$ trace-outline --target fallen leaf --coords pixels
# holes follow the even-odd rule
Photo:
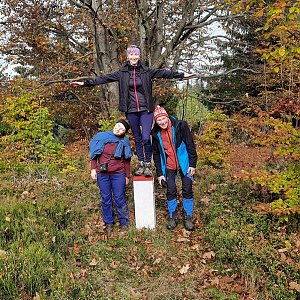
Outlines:
[[[77,246],[75,246],[74,245],[73,250],[75,254],[80,254],[81,253],[81,249]]]
[[[189,267],[189,264],[188,264],[184,266],[179,270],[180,274],[182,274],[182,275],[187,273],[189,269],[190,265]]]
[[[279,249],[278,252],[280,253],[287,252],[287,248],[281,248],[283,249]]]
[[[270,211],[269,205],[267,204],[261,203],[257,205],[252,207],[254,210],[261,212],[265,212],[265,213]]]
[[[98,262],[97,261],[95,258],[93,258],[89,265],[92,266],[96,266]]]
[[[87,270],[85,269],[81,269],[79,273],[79,277],[85,277],[87,274]]]
[[[232,236],[236,236],[238,232],[236,231],[238,230],[232,230],[231,233]]]
[[[208,192],[211,192],[216,190],[217,188],[217,184],[211,184],[209,189]]]
[[[195,250],[199,250],[199,244],[196,244],[190,247],[192,248],[190,249]]]
[[[140,270],[142,271],[143,275],[144,278],[148,278],[149,276],[148,277],[148,272],[144,269]]]
[[[130,254],[133,256],[134,255],[138,252],[138,249],[135,245],[131,250]]]
[[[299,283],[292,281],[294,282],[291,282],[289,283],[290,289],[295,290],[298,292],[300,292],[300,284],[297,284]]]
[[[211,259],[215,257],[215,253],[213,251],[209,251],[209,252],[204,253],[202,257],[202,258],[207,259]]]
[[[210,201],[210,198],[208,197],[204,197],[199,200],[206,206],[208,206]]]
[[[189,231],[184,228],[182,231],[183,237],[185,238],[189,238],[190,234],[191,236],[192,231]]]
[[[146,241],[143,242],[146,244],[150,244],[150,245],[154,243],[151,241],[146,240]]]
[[[33,298],[33,300],[41,300],[41,298],[39,294],[38,293],[37,291],[36,294]]]
[[[280,270],[279,269],[276,273],[277,276],[281,276],[284,275],[284,272]]]
[[[5,259],[7,256],[7,252],[5,251],[0,249],[0,259]]]
[[[190,242],[190,239],[188,238],[180,237],[182,238],[178,238],[177,241],[178,242]]]
[[[211,280],[210,284],[211,286],[215,286],[219,285],[219,279],[220,278],[216,277],[215,278]]]
[[[112,261],[111,264],[110,264],[113,269],[117,269],[120,265],[120,262],[116,261]]]
[[[232,277],[228,276],[224,276],[220,278],[220,281],[224,283],[229,283],[234,281],[234,279]]]
[[[5,219],[5,221],[10,222],[10,217],[6,216]]]
[[[286,255],[284,253],[280,253],[280,260],[283,262],[285,262],[287,259]]]
[[[239,284],[235,284],[235,285],[233,289],[234,292],[239,293],[239,294],[243,292],[243,287]]]
[[[141,293],[135,289],[134,289],[130,287],[129,289],[130,293],[134,300],[135,299],[141,299]]]
[[[23,200],[27,198],[29,196],[29,192],[28,191],[24,191],[21,195],[21,197]]]
[[[160,263],[161,262],[161,258],[157,258],[154,262],[153,264],[155,265]]]

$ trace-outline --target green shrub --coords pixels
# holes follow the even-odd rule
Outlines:
[[[230,153],[229,143],[230,133],[229,135],[228,125],[230,121],[228,117],[218,110],[208,114],[207,119],[204,125],[203,131],[199,137],[197,145],[197,150],[200,164],[213,166],[221,168],[228,166],[227,160]]]
[[[109,117],[103,116],[99,116],[99,122],[98,120],[99,127],[99,131],[111,131],[118,120],[119,118],[120,120],[120,113],[118,112],[119,111],[113,110]]]
[[[56,141],[53,134],[53,122],[46,107],[42,107],[42,102],[35,93],[21,92],[19,96],[9,97],[4,100],[3,111],[1,116],[4,124],[10,128],[2,137],[0,137],[3,150],[1,157],[1,168],[9,167],[19,174],[26,172],[36,176],[47,175],[50,169],[56,169],[58,166],[58,160],[61,156],[63,145]]]

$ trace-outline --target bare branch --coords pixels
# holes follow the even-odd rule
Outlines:
[[[83,9],[88,9],[88,6],[85,4],[83,4],[77,1],[71,0],[69,1],[74,4],[76,6]]]
[[[218,77],[223,76],[234,73],[234,72],[238,71],[242,71],[251,73],[256,74],[261,74],[261,72],[256,71],[252,69],[244,68],[236,68],[229,70],[229,71],[217,74],[203,75],[198,75],[198,78],[201,79],[205,79]]]
[[[186,26],[187,29],[191,29],[202,28],[207,26],[210,25],[215,22],[219,22],[223,20],[229,20],[236,19],[242,17],[242,15],[240,14],[235,14],[237,15],[223,16],[219,16],[209,20],[209,21],[207,21],[208,19],[206,18],[200,21],[199,24],[192,25],[190,26]]]
[[[63,68],[74,63],[75,62],[80,60],[83,59],[83,58],[88,56],[94,54],[94,52],[90,52],[86,54],[72,61],[71,61],[67,64],[61,67]],[[50,76],[50,77],[47,81],[42,84],[45,85],[50,85],[50,83],[55,83],[51,81],[48,80],[52,78],[53,78],[53,77],[61,72],[61,70],[58,71]],[[61,81],[55,81],[58,82],[63,82]],[[65,81],[69,81],[71,80],[67,80]],[[75,81],[77,80],[72,80]]]

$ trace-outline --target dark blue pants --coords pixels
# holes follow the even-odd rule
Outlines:
[[[153,112],[142,111],[144,112],[128,113],[126,118],[129,120],[134,139],[135,143],[136,151],[139,161],[151,162],[152,152],[152,147],[150,139],[150,135],[152,127],[153,121]]]
[[[113,210],[112,193],[113,195],[118,215],[118,220],[119,218],[120,225],[124,225],[128,223],[129,219],[128,210],[127,204],[125,196],[125,188],[126,184],[125,179],[125,173],[109,174],[111,175],[99,173],[97,176],[97,180],[100,191],[100,193],[102,200],[102,207],[103,219],[106,224],[114,224],[114,214]]]
[[[193,182],[193,177],[192,177],[188,175],[184,175],[182,171],[180,169],[179,172],[181,179],[182,183],[182,187],[183,207],[185,212],[187,216],[192,216],[193,212],[194,203],[193,196],[193,192],[192,188]],[[177,206],[177,189],[176,184],[177,174],[178,170],[171,170],[167,169],[167,176],[166,180],[167,184],[167,192],[166,194],[168,202],[168,208],[170,215],[171,218],[173,213],[176,210]]]

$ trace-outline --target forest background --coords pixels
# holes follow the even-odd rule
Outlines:
[[[223,1],[143,0],[37,1],[33,0],[5,1],[0,4],[0,51],[3,61],[0,71],[0,144],[1,195],[0,206],[0,299],[300,299],[300,258],[299,216],[300,208],[300,146],[299,131],[300,109],[299,87],[300,79],[300,1],[275,1],[229,0]],[[75,88],[67,84],[72,80],[108,73],[119,69],[126,60],[126,47],[131,44],[137,44],[142,49],[142,59],[148,66],[198,73],[197,78],[179,81],[156,80],[154,86],[155,101],[179,118],[187,120],[194,134],[199,160],[195,181],[195,213],[196,231],[191,234],[180,228],[170,234],[163,225],[166,217],[164,191],[156,187],[158,229],[152,231],[131,229],[127,235],[117,232],[109,239],[103,234],[97,188],[89,178],[88,140],[99,130],[108,130],[120,116],[117,110],[118,96],[117,85],[112,84],[89,88]],[[127,192],[133,220],[132,185]]]

